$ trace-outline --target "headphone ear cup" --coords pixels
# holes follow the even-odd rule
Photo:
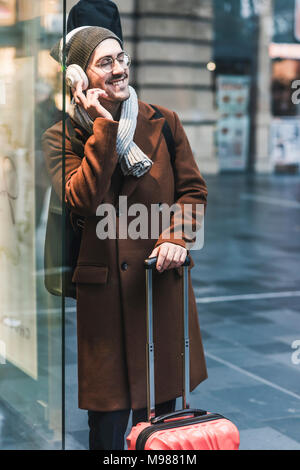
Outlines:
[[[86,74],[82,68],[78,65],[76,64],[72,64],[67,67],[66,72],[66,84],[72,88],[76,88],[77,85],[80,80],[83,80],[83,84],[82,89],[85,90],[88,88],[89,84],[88,78]]]

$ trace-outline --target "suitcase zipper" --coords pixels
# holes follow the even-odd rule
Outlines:
[[[136,442],[136,450],[144,450],[146,442],[151,435],[156,432],[162,430],[171,429],[177,427],[181,427],[186,426],[190,424],[193,424],[211,421],[219,419],[226,419],[225,417],[219,414],[215,413],[211,413],[201,417],[196,417],[189,419],[185,419],[179,422],[174,421],[167,423],[162,423],[145,428],[139,435]]]

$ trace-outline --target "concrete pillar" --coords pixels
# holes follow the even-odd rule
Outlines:
[[[270,173],[272,170],[270,159],[270,128],[272,116],[271,113],[271,61],[269,55],[269,46],[272,40],[273,2],[272,0],[263,3],[263,7],[260,12],[259,23],[258,67],[257,84],[257,100],[256,107],[257,111],[256,120],[256,148],[255,171],[259,173]]]
[[[216,114],[213,108],[213,94],[211,84],[211,73],[207,69],[207,63],[212,59],[213,35],[213,9],[211,0],[192,0],[185,2],[178,0],[115,0],[120,12],[126,49],[132,54],[136,65],[132,72],[140,99],[149,103],[165,106],[177,112],[184,126],[200,169],[204,173],[214,173],[218,171],[218,165],[215,157],[213,133],[216,120]]]

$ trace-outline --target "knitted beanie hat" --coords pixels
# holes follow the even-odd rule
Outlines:
[[[105,28],[94,26],[83,26],[73,30],[66,35],[65,43],[66,57],[66,66],[73,64],[77,64],[85,71],[92,53],[99,44],[106,39],[111,38],[117,40],[123,48],[123,43],[121,39],[111,31]],[[51,48],[50,54],[54,59],[62,64],[63,60],[63,38]]]

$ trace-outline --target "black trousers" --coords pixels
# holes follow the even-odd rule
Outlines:
[[[130,412],[130,410],[124,410],[120,410],[108,412],[88,411],[89,439],[89,450],[124,450],[124,436],[127,428]],[[155,410],[156,416],[175,411],[176,399],[175,399],[156,405]],[[133,410],[132,421],[132,425],[134,426],[139,422],[147,421],[147,408],[137,410]]]

